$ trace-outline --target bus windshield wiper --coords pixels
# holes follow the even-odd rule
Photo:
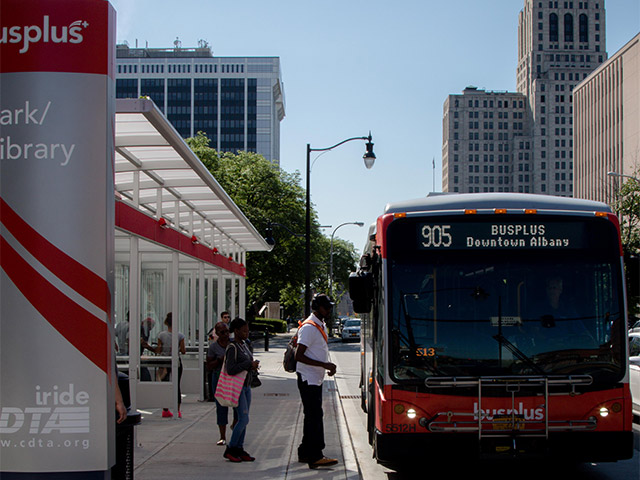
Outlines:
[[[541,375],[545,375],[545,371],[530,358],[506,338],[501,334],[497,334],[492,337],[503,347],[507,348],[517,359],[523,362],[536,371]]]

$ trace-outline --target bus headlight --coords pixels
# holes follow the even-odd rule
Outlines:
[[[414,419],[417,415],[416,410],[412,408],[411,408],[407,410],[407,417],[410,419]]]
[[[605,418],[606,417],[609,415],[609,409],[606,407],[601,407],[599,411],[601,417]]]

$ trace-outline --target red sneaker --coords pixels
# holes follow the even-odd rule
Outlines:
[[[162,415],[163,418],[172,418],[173,416],[173,414],[168,409],[164,409],[166,410],[163,410]]]
[[[237,449],[228,447],[223,455],[223,456],[233,463],[237,463],[242,462],[242,460],[239,455],[237,451]]]
[[[255,457],[250,456],[246,451],[242,450],[239,454],[240,459],[243,461],[247,462],[251,462],[255,461]]]

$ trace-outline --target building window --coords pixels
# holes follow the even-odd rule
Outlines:
[[[140,95],[145,96],[149,96],[164,114],[165,94],[165,83],[164,79],[141,79],[141,84]]]
[[[116,98],[138,98],[138,79],[116,79]]]
[[[558,18],[557,14],[553,13],[551,13],[549,19],[549,41],[552,42],[558,42]]]
[[[574,38],[573,33],[573,16],[574,15],[566,13],[564,17],[564,41],[567,42],[573,42]]]

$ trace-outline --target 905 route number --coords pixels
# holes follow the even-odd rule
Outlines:
[[[423,248],[432,248],[449,247],[452,243],[452,236],[450,232],[451,225],[424,225],[421,230],[421,243]]]

